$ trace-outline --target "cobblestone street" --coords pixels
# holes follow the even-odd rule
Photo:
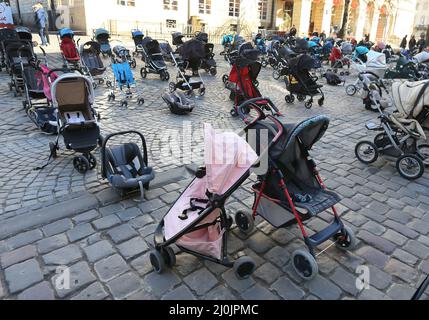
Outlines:
[[[216,78],[202,72],[207,89],[205,96],[195,98],[197,106],[191,114],[184,116],[172,115],[161,97],[169,85],[154,74],[142,81],[139,72],[140,60],[134,73],[145,102],[143,107],[132,101],[127,109],[107,100],[108,89],[100,84],[96,90],[96,109],[101,115],[100,125],[103,136],[117,131],[134,129],[143,133],[148,144],[149,164],[154,167],[157,176],[146,196],[146,200],[120,198],[101,177],[100,167],[81,176],[72,166],[73,152],[61,149],[57,159],[40,172],[32,169],[46,163],[49,153],[48,143],[56,137],[40,133],[24,112],[20,97],[14,98],[7,85],[9,78],[5,72],[0,73],[0,91],[2,115],[0,119],[0,250],[0,298],[7,299],[226,299],[410,299],[418,285],[429,272],[429,174],[427,170],[422,178],[411,182],[400,177],[393,163],[380,159],[370,166],[359,163],[354,154],[355,145],[360,139],[373,137],[365,128],[365,122],[377,119],[377,114],[366,110],[360,98],[347,96],[343,86],[325,86],[325,106],[308,110],[299,102],[287,106],[284,99],[286,92],[284,82],[273,80],[271,68],[262,69],[259,79],[262,94],[271,98],[292,123],[322,113],[328,115],[331,121],[328,131],[311,153],[327,186],[343,197],[338,208],[345,223],[353,229],[359,241],[354,252],[343,252],[333,246],[318,255],[320,274],[310,282],[304,282],[293,271],[290,260],[293,250],[304,246],[298,227],[275,229],[258,218],[255,231],[246,237],[234,226],[228,237],[228,253],[234,257],[241,251],[255,259],[257,268],[253,276],[246,280],[237,280],[232,270],[182,253],[177,256],[177,265],[161,276],[153,272],[148,256],[153,243],[153,232],[161,218],[191,180],[193,167],[202,163],[203,147],[202,128],[205,121],[220,129],[237,130],[243,127],[243,123],[229,114],[232,104],[220,78],[230,69],[221,56],[217,55],[218,71]],[[240,208],[251,208],[253,201],[251,186],[256,177],[252,176],[229,200],[226,207],[230,215]],[[370,271],[370,289],[358,290],[356,286],[356,268],[362,265],[368,266]],[[71,288],[61,289],[56,286],[57,266],[68,266],[71,273]],[[332,217],[328,214],[322,214],[306,223],[306,228],[316,231],[325,227]],[[56,44],[49,47],[50,66],[62,66]],[[181,149],[183,128],[192,128],[192,143]],[[177,73],[169,63],[169,71],[172,77]],[[165,149],[168,144],[172,148],[169,156]],[[351,75],[348,84],[356,79]],[[100,160],[97,150],[93,153]]]

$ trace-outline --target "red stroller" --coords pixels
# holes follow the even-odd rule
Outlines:
[[[74,40],[74,33],[71,29],[65,28],[59,31],[60,43],[60,48],[62,55],[64,63],[64,67],[67,68],[81,69],[80,66],[80,58],[78,50],[76,44]]]
[[[321,115],[310,118],[297,124],[287,123],[279,111],[268,98],[257,98],[247,101],[238,107],[238,113],[247,125],[245,130],[250,136],[256,137],[256,151],[259,156],[261,163],[265,162],[263,155],[267,151],[268,155],[267,168],[262,168],[264,173],[258,173],[258,181],[252,188],[255,194],[253,209],[253,214],[239,210],[235,216],[236,223],[241,232],[247,234],[251,232],[254,226],[254,220],[257,214],[277,228],[298,224],[308,250],[297,249],[292,253],[292,265],[299,276],[305,280],[310,280],[318,274],[318,266],[316,260],[315,248],[331,238],[340,249],[351,250],[355,245],[356,241],[352,230],[344,225],[336,211],[335,206],[340,200],[339,196],[335,193],[327,190],[316,168],[316,164],[309,153],[315,143],[320,140],[328,127],[329,119],[325,116]],[[311,219],[328,209],[332,209],[333,219],[332,224],[310,236],[304,228],[303,221]],[[263,110],[270,110],[267,116]]]
[[[261,69],[261,65],[258,61],[258,57],[261,52],[257,49],[253,48],[252,44],[249,42],[240,46],[238,50],[238,55],[232,62],[232,68],[229,76],[225,75],[223,77],[223,81],[227,89],[230,90],[230,99],[234,101],[234,107],[231,111],[231,115],[237,116],[237,106],[249,99],[260,97],[262,96],[257,88],[259,84],[257,78]]]

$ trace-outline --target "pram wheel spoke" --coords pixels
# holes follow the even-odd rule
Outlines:
[[[370,164],[375,162],[378,158],[379,154],[378,150],[376,146],[373,142],[369,141],[361,141],[356,145],[355,150],[355,154],[358,160],[361,162],[365,164]]]
[[[314,278],[318,273],[318,266],[316,260],[312,254],[305,250],[299,249],[294,251],[292,255],[292,264],[294,269],[299,276],[303,279],[308,281]]]
[[[254,220],[253,216],[249,212],[240,210],[236,212],[235,216],[235,220],[236,224],[241,232],[245,234],[249,234],[254,228]]]
[[[421,159],[415,155],[411,154],[405,154],[398,158],[397,162],[396,163],[396,167],[401,176],[409,180],[414,180],[419,178],[423,175],[424,171],[424,165]]]
[[[342,250],[348,250],[346,251],[353,250],[356,246],[356,238],[352,229],[347,226],[344,226],[344,227],[340,232],[335,235],[334,234],[333,240],[334,240],[337,247]]]
[[[88,159],[85,156],[81,155],[82,156],[78,156],[73,159],[73,165],[74,167],[79,173],[84,174],[87,172],[90,166]]]
[[[236,276],[240,280],[249,278],[254,271],[256,267],[256,265],[254,261],[251,257],[246,256],[242,256],[234,262],[233,268]]]

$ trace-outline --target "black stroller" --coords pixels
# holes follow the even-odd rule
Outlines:
[[[173,92],[177,89],[184,91],[186,91],[190,96],[194,90],[198,89],[201,97],[205,94],[205,85],[198,71],[202,61],[205,57],[205,49],[203,43],[195,39],[191,39],[179,47],[178,51],[181,60],[178,60],[173,52],[171,55],[177,70],[176,82],[170,82],[169,85],[170,92]],[[192,74],[187,74],[187,70],[191,70]]]
[[[110,35],[108,30],[101,28],[94,30],[94,40],[100,44],[100,46],[101,52],[103,57],[111,57],[112,55],[112,51],[109,39],[110,39]]]
[[[73,166],[79,173],[83,174],[95,168],[97,163],[96,158],[91,153],[102,140],[99,127],[97,121],[97,114],[93,108],[94,98],[94,93],[91,80],[85,76],[74,73],[67,73],[58,77],[52,85],[52,99],[53,105],[57,110],[57,118],[58,134],[55,142],[49,144],[51,154],[48,161],[52,158],[57,158],[57,151],[59,148],[59,139],[62,134],[66,149],[81,153],[82,155],[73,157]]]
[[[309,55],[303,54],[290,60],[286,78],[285,76],[286,89],[290,92],[285,97],[285,101],[288,103],[293,103],[295,99],[294,93],[296,94],[298,101],[305,101],[307,96],[311,98],[305,102],[305,106],[308,110],[312,107],[313,101],[313,97],[317,95],[322,95],[318,100],[318,105],[323,107],[324,101],[324,92],[320,89],[324,86],[317,83],[318,77],[310,75],[310,70],[314,68],[315,61]]]
[[[208,73],[210,73],[214,77],[217,73],[217,66],[216,62],[214,58],[214,44],[212,43],[208,43],[208,34],[203,32],[198,32],[200,33],[196,33],[195,38],[200,41],[204,43],[205,48],[206,52],[206,58],[202,60],[201,67],[203,69]]]
[[[297,56],[297,54],[292,49],[285,45],[284,45],[273,51],[273,56],[276,60],[276,63],[274,67],[273,76],[274,79],[277,80],[288,75],[289,69],[289,60]]]
[[[161,81],[168,81],[170,78],[161,50],[160,46],[158,41],[153,39],[149,37],[143,39],[141,46],[142,61],[146,64],[141,68],[140,73],[142,78],[146,78],[148,73],[152,73],[160,75]]]
[[[143,199],[145,189],[148,190],[150,181],[154,179],[155,175],[153,169],[148,166],[148,158],[145,138],[139,131],[126,131],[111,134],[104,138],[100,152],[102,165],[101,171],[103,179],[107,179],[114,189],[120,192],[121,196],[125,196],[127,193],[139,190]],[[108,146],[108,143],[112,138],[124,135],[136,135],[141,139],[142,149],[135,143],[129,142],[124,144]]]
[[[101,52],[101,48],[100,44],[94,41],[88,41],[80,46],[79,54],[80,54],[82,65],[82,69],[85,75],[89,77],[93,80],[98,80],[99,84],[102,84],[106,80],[101,76],[105,73],[106,69],[100,57]],[[94,88],[96,85],[94,81]]]
[[[165,40],[158,40],[162,56],[163,56],[164,61],[171,62],[173,62],[172,58],[171,53],[173,53],[173,50],[169,42]]]
[[[18,35],[15,29],[4,28],[0,28],[0,71],[1,73],[2,69],[7,67],[6,62],[6,53],[4,47],[6,42],[9,41],[14,40],[18,40]]]
[[[240,231],[248,235],[254,227],[254,220],[257,214],[277,228],[298,224],[308,250],[298,249],[292,253],[292,266],[299,276],[305,280],[312,280],[318,273],[318,268],[315,249],[330,238],[340,250],[352,250],[357,243],[352,230],[343,224],[334,206],[340,201],[340,197],[335,193],[327,190],[317,170],[315,161],[310,156],[311,149],[322,137],[328,128],[329,120],[326,116],[321,115],[310,118],[298,123],[287,123],[273,103],[267,98],[256,98],[243,103],[238,109],[238,113],[246,124],[245,131],[249,133],[254,132],[255,151],[259,155],[260,163],[266,163],[265,167],[260,166],[257,173],[258,181],[252,188],[255,194],[252,213],[241,211],[236,212],[235,221]],[[304,227],[303,221],[309,220],[330,209],[334,217],[332,222],[323,229],[310,236]],[[261,148],[268,145],[267,149]]]
[[[135,46],[135,51],[133,52],[133,56],[143,55],[143,43],[144,35],[141,31],[137,29],[133,29],[131,32],[132,38],[134,42]]]
[[[180,32],[175,32],[173,33],[172,34],[172,44],[177,47],[175,48],[177,49],[182,45],[184,44],[183,37],[184,39],[184,35]]]
[[[113,63],[118,63],[127,62],[133,70],[137,66],[136,59],[131,56],[130,50],[128,50],[125,46],[121,45],[117,45],[113,47],[113,52],[114,54],[112,58]]]

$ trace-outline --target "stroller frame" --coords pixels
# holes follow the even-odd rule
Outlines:
[[[204,96],[206,91],[205,84],[203,80],[200,75],[198,70],[190,76],[186,74],[186,70],[189,64],[189,63],[185,61],[179,63],[176,58],[173,52],[170,53],[174,65],[177,69],[176,82],[169,82],[169,88],[170,92],[174,92],[177,88],[183,91],[186,91],[188,95],[193,95],[194,90],[198,89],[200,96]],[[199,76],[199,82],[191,82],[193,76]]]
[[[120,94],[122,95],[122,100],[121,98],[120,104],[123,108],[128,106],[128,100],[132,99],[134,94],[137,94],[135,79],[133,84],[127,78],[122,82],[116,76],[114,70],[113,72],[113,81],[109,80],[105,83],[111,90],[107,97],[109,102],[116,100],[116,90],[118,89]],[[143,97],[139,97],[137,100],[137,105],[143,105],[145,101]],[[113,69],[115,65],[120,65],[124,64],[131,68],[128,63],[127,62],[123,62],[118,64],[112,63],[111,67]],[[130,68],[130,72],[132,73],[131,70]],[[134,93],[133,91],[134,88]]]
[[[318,274],[318,268],[316,260],[315,248],[321,244],[332,238],[339,249],[345,250],[353,250],[356,241],[352,230],[348,227],[344,225],[334,205],[331,206],[333,217],[332,223],[325,228],[317,232],[310,236],[304,228],[303,221],[311,219],[310,213],[305,218],[296,206],[288,189],[284,175],[280,168],[268,154],[269,169],[265,175],[258,179],[260,183],[260,188],[258,188],[258,184],[252,187],[255,197],[251,215],[250,213],[242,211],[238,211],[235,216],[235,221],[241,232],[247,234],[251,232],[254,226],[254,220],[258,214],[258,208],[263,198],[271,202],[276,203],[286,210],[293,214],[293,219],[286,223],[275,227],[285,227],[297,223],[302,235],[308,251],[300,249],[293,252],[292,259],[293,267],[299,276],[305,280],[311,280]],[[275,145],[283,134],[285,129],[282,123],[278,120],[278,116],[282,116],[278,108],[274,105],[270,99],[265,97],[252,99],[245,102],[238,108],[239,115],[246,124],[244,131],[248,132],[256,123],[260,124],[260,120],[269,120],[276,126],[277,130],[273,127],[268,125],[263,125],[275,136],[266,150],[261,151],[261,154],[268,152],[271,147]],[[270,197],[264,193],[268,179],[272,175],[277,175],[280,181],[280,187],[286,198],[288,207],[285,206],[280,199],[275,199]],[[307,164],[322,190],[327,189],[317,169],[314,160],[309,157],[308,151],[305,151],[300,145],[307,162]],[[257,117],[253,118],[248,114],[251,109],[256,111]],[[260,216],[265,220],[271,224],[264,216]],[[267,115],[263,110],[269,111]],[[261,160],[262,155],[258,156]]]
[[[141,68],[140,73],[142,78],[145,79],[149,73],[156,74],[160,75],[160,79],[163,81],[168,81],[170,78],[170,74],[169,74],[167,66],[161,67],[156,66],[152,59],[151,55],[147,52],[145,47],[141,44],[140,52],[142,56],[142,61],[144,62],[144,66]],[[160,56],[163,57],[162,53],[159,53]]]

